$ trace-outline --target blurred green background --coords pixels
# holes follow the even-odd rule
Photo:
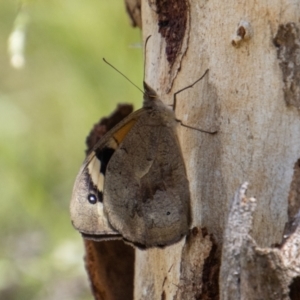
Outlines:
[[[93,125],[102,116],[109,115],[118,103],[134,103],[136,108],[141,106],[142,94],[102,61],[103,56],[138,85],[142,87],[143,65],[140,29],[131,28],[123,1],[91,0],[78,1],[62,0],[33,1],[22,2],[10,0],[0,2],[0,170],[1,174],[0,223],[1,244],[0,251],[0,299],[44,299],[92,299],[83,262],[84,249],[81,237],[71,226],[69,214],[69,204],[73,183],[84,157],[85,139]],[[25,33],[24,56],[25,62],[22,67],[23,60],[22,41]],[[8,46],[12,48],[13,57],[9,55]]]

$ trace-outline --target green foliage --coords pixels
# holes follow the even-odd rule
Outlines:
[[[142,94],[101,60],[104,57],[141,87],[143,74],[142,47],[134,47],[141,42],[140,30],[131,28],[122,1],[87,0],[83,1],[59,0],[48,1],[27,1],[21,10],[17,1],[0,1],[0,166],[1,183],[0,234],[1,239],[0,258],[0,299],[91,299],[88,283],[83,264],[83,249],[81,237],[71,226],[69,215],[69,203],[74,179],[84,158],[85,138],[92,126],[102,116],[109,115],[118,103],[133,102],[141,106]],[[12,68],[7,50],[9,37],[16,28],[26,33],[25,46],[25,65],[20,69]]]

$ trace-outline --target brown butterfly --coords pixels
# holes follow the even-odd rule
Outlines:
[[[177,122],[173,111],[162,103],[154,90],[144,83],[144,103],[141,109],[129,115],[108,132],[104,136],[95,146],[84,162],[75,181],[70,208],[72,222],[74,226],[84,237],[98,240],[121,238],[142,248],[155,247],[161,247],[178,242],[188,231],[191,221],[189,184],[186,174],[185,166],[176,132]]]

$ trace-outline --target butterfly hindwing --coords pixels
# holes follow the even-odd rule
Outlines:
[[[190,202],[189,187],[184,164],[176,133],[174,116],[166,118],[160,107],[159,111],[154,109],[146,111],[140,117],[132,130],[127,135],[115,152],[110,161],[105,175],[104,208],[110,223],[125,239],[143,247],[164,246],[178,241],[187,233],[190,223]]]

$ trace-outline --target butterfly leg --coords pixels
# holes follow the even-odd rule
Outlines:
[[[173,109],[175,113],[177,100],[176,96],[180,93],[183,92],[183,91],[193,87],[193,86],[204,78],[207,74],[209,70],[210,69],[207,69],[202,76],[193,83],[190,85],[185,87],[174,93],[174,100]],[[213,131],[208,131],[204,130],[194,127],[184,124],[183,124],[181,120],[177,119],[176,119],[181,125],[187,128],[193,129],[204,133],[212,134],[216,134],[217,132],[217,130]]]

